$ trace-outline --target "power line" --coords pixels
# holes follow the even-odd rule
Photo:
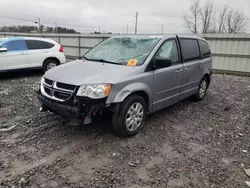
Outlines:
[[[13,19],[22,21],[35,22],[34,20],[30,20],[26,19],[18,18],[6,16],[0,16],[2,18]]]
[[[118,17],[124,17],[131,16],[132,18],[133,13],[129,13],[125,14],[118,15],[107,17],[101,16],[90,18],[84,18],[84,17],[81,19],[86,20],[95,20],[110,19],[116,19]]]
[[[157,12],[145,13],[141,13],[140,11],[140,15],[154,16],[165,17],[170,17],[183,18],[183,15],[181,14],[175,13],[171,13],[167,14],[169,13]],[[248,20],[250,20],[250,18],[248,17],[245,18]]]
[[[170,17],[183,18],[183,16],[182,15],[172,14],[163,14],[159,13],[161,14],[157,13],[141,13],[141,15],[154,16],[166,17]]]
[[[93,28],[105,27],[109,28],[118,29],[118,27],[112,27],[112,25],[97,25],[95,26],[91,25],[93,26],[88,25],[84,25],[72,24],[68,24],[57,22],[57,25],[66,26],[76,27],[85,28],[91,28],[95,29]],[[25,19],[13,17],[4,16],[0,16],[0,18],[12,19],[17,20],[31,22],[39,24],[39,23],[42,24],[46,24],[53,25],[56,23],[54,22],[50,22],[40,21],[40,17],[38,20],[39,21]]]

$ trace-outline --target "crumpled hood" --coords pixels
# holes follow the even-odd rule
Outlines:
[[[45,73],[44,77],[51,80],[68,84],[77,85],[89,84],[106,83],[112,83],[112,80],[114,80],[119,77],[134,74],[135,67],[119,65],[97,62],[81,60],[76,60],[65,64],[63,64],[50,70]]]

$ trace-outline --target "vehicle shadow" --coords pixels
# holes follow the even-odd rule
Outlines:
[[[91,124],[74,126],[70,125],[65,121],[63,124],[63,131],[66,131],[73,128],[75,133],[80,134],[87,135],[91,135],[97,132],[99,136],[104,136],[106,135],[111,136],[118,137],[122,139],[126,139],[125,137],[119,136],[114,132],[112,125],[112,115],[111,113],[107,113],[95,119]],[[150,124],[152,124],[157,118],[157,121],[165,118],[166,115],[173,116],[175,116],[175,111],[179,110],[178,109],[184,110],[189,107],[188,106],[194,102],[191,97],[178,103],[148,115],[146,119],[145,126],[142,131],[143,132],[148,132],[150,128]]]
[[[18,70],[7,72],[0,72],[0,80],[16,79],[20,78],[27,77],[42,76],[43,75],[43,71],[41,70],[34,69],[32,70]]]

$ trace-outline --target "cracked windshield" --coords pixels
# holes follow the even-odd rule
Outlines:
[[[112,62],[116,64],[125,65],[126,65],[129,60],[131,59],[135,59],[138,61],[136,65],[140,65],[144,63],[149,54],[160,39],[158,38],[127,37],[116,37],[118,38],[113,38],[109,39],[104,42],[103,42],[94,48],[84,56],[87,60],[94,60],[99,61],[97,60]]]

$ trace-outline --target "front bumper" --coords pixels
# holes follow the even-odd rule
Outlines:
[[[81,111],[80,108],[76,107],[69,106],[64,104],[62,104],[56,101],[53,101],[45,97],[39,92],[37,96],[39,101],[42,103],[43,107],[53,112],[63,116],[74,118],[78,118],[82,116],[83,114],[79,111]]]
[[[91,116],[93,112],[94,113],[100,112],[102,110],[106,107],[105,103],[106,99],[97,100],[93,100],[88,98],[80,97],[73,97],[70,101],[64,102],[60,102],[46,97],[39,91],[37,94],[38,100],[42,103],[42,107],[54,113],[70,119],[83,119],[87,116]]]

